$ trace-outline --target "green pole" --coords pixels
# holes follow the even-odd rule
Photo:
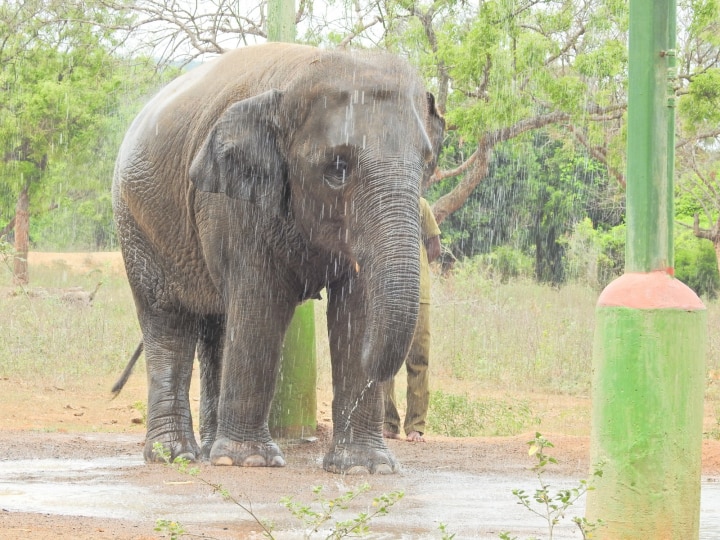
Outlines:
[[[295,41],[295,34],[296,30],[295,19],[295,9],[294,0],[268,0],[268,41],[286,42],[290,43]]]
[[[317,403],[316,396],[316,354],[314,312],[314,302],[306,301],[297,308],[286,334],[285,339],[278,382],[271,410],[269,426],[274,437],[294,439],[303,438],[314,435],[317,427],[316,414]]]
[[[596,309],[596,329],[593,359],[593,390],[591,462],[604,473],[595,479],[595,489],[587,493],[587,520],[606,522],[592,537],[609,540],[642,539],[698,539],[699,532],[700,486],[706,331],[706,309],[695,293],[673,277],[672,222],[673,218],[674,120],[674,97],[667,92],[673,76],[676,8],[674,0],[630,0],[626,273],[601,292]]]
[[[668,10],[667,31],[669,48],[665,52],[664,56],[667,60],[666,84],[667,112],[667,171],[666,175],[668,200],[666,206],[666,216],[668,231],[668,257],[670,268],[674,267],[674,221],[675,217],[674,196],[675,150],[675,86],[677,81],[676,60],[676,0],[668,0]]]
[[[270,429],[274,437],[283,438],[301,438],[314,434],[317,426],[316,413],[316,358],[314,312],[314,302],[306,301],[297,308],[286,334],[282,355],[280,372],[269,420]],[[268,0],[268,41],[294,42],[295,37],[295,11],[294,0]]]

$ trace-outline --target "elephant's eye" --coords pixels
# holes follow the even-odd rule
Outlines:
[[[347,162],[343,157],[336,155],[331,163],[326,167],[323,175],[325,183],[330,187],[334,189],[339,189],[345,186],[348,179],[349,170],[349,166]]]

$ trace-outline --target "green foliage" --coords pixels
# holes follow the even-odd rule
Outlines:
[[[598,291],[589,287],[576,284],[567,284],[562,287],[540,286],[529,280],[512,280],[505,284],[486,278],[484,267],[473,260],[461,261],[434,286],[431,317],[433,321],[433,369],[444,373],[453,380],[481,385],[484,389],[504,388],[522,390],[545,389],[553,392],[577,394],[589,391],[592,356],[592,347],[595,307]],[[439,389],[457,394],[457,389],[451,386]]]
[[[0,9],[0,27],[11,29],[0,51],[0,86],[5,97],[0,105],[0,199],[0,226],[5,226],[13,214],[18,193],[25,188],[29,189],[31,220],[30,234],[33,246],[48,249],[102,249],[114,246],[109,193],[114,161],[121,137],[138,107],[139,101],[157,81],[157,70],[151,62],[141,58],[124,58],[118,54],[119,37],[116,33],[126,21],[119,13],[95,2],[73,3],[50,3],[31,0],[18,4],[3,5]]]
[[[696,294],[712,299],[716,298],[720,284],[720,277],[717,259],[712,243],[708,240],[695,237],[690,231],[675,237],[675,274],[677,278],[694,290]]]
[[[510,279],[527,278],[533,276],[533,260],[519,250],[508,246],[500,246],[494,248],[491,253],[479,257],[479,259],[485,267],[485,274],[491,279],[497,280],[502,283],[508,283]]]
[[[577,487],[553,491],[545,476],[549,465],[558,463],[557,459],[546,453],[546,449],[555,447],[552,443],[536,431],[535,437],[527,443],[529,447],[529,455],[534,457],[537,461],[533,468],[540,486],[532,495],[520,489],[514,489],[513,494],[518,499],[518,503],[532,513],[546,521],[548,529],[548,540],[553,540],[555,528],[566,515],[569,509],[588,491],[593,490],[592,480],[580,480]],[[604,525],[601,519],[596,522],[589,522],[586,518],[573,517],[572,522],[579,528],[583,539],[591,538],[591,533]],[[597,478],[603,475],[602,463],[594,468],[592,477]],[[501,533],[498,537],[502,540],[517,540],[517,537],[512,537],[507,533]]]
[[[456,533],[451,533],[447,530],[447,526],[446,524],[441,522],[438,526],[438,528],[441,534],[441,540],[452,540],[456,537]]]
[[[438,390],[431,393],[428,417],[428,423],[432,432],[452,437],[495,436],[514,435],[538,421],[527,402],[519,400],[498,400],[492,399],[478,400],[472,399],[465,395],[455,395]]]
[[[488,178],[480,183],[461,210],[447,218],[441,225],[443,244],[448,247],[456,258],[470,257],[480,253],[492,253],[486,256],[488,265],[501,280],[526,275],[528,261],[532,261],[534,277],[541,282],[560,284],[566,281],[564,261],[567,238],[576,223],[588,218],[602,227],[611,227],[618,224],[621,217],[622,205],[607,204],[602,200],[610,182],[603,167],[584,153],[553,138],[551,132],[539,132],[521,145],[519,141],[497,146]],[[448,186],[440,185],[429,194],[431,199]]]
[[[590,218],[585,218],[576,225],[566,241],[565,271],[568,279],[601,290],[614,279],[620,276],[624,270],[625,250],[625,225],[620,225],[607,231],[594,228]]]
[[[6,241],[4,237],[0,237],[0,266],[6,268],[12,273],[11,261],[14,256],[15,251],[12,245]]]
[[[692,125],[717,124],[720,120],[720,68],[710,68],[706,72],[698,74],[694,77],[690,86],[688,96],[684,99],[680,101],[680,112]]]
[[[598,79],[603,85],[617,82],[617,77],[622,74],[627,64],[627,50],[624,43],[617,39],[609,39],[601,44],[595,49],[587,51],[577,57],[575,66],[579,74],[585,77],[593,77]]]

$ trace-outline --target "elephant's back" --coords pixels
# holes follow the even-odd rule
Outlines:
[[[269,43],[231,51],[186,73],[164,87],[148,102],[132,123],[121,146],[117,166],[119,172],[138,171],[143,179],[147,179],[149,170],[165,170],[169,161],[175,163],[174,169],[180,168],[183,174],[177,180],[186,181],[190,163],[215,122],[231,104],[271,89],[284,89],[298,72],[326,53],[310,46],[281,43]],[[116,182],[132,182],[132,174],[126,175],[116,175]]]

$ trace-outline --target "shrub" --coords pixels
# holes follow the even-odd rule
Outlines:
[[[717,260],[712,243],[708,240],[697,238],[689,231],[678,236],[675,243],[675,276],[694,290],[696,294],[712,299],[717,298],[717,292],[720,287],[720,275],[718,271]]]

